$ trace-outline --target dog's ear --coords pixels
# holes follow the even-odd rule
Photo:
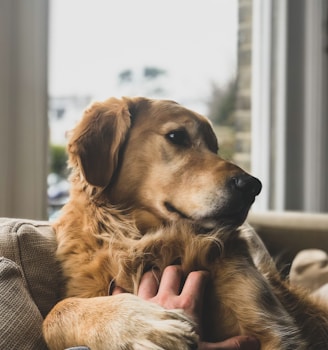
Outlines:
[[[127,101],[114,98],[111,98],[103,102],[97,102],[91,105],[84,113],[82,120],[73,131],[69,143],[68,148],[71,165],[80,167],[87,182],[92,185],[99,187],[106,187],[109,183],[113,175],[118,163],[118,158],[120,149],[124,142],[131,124],[130,114]]]

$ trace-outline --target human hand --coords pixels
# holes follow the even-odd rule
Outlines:
[[[211,343],[205,342],[200,342],[198,349],[201,350],[260,350],[260,344],[258,340],[256,338],[248,336],[236,336],[231,338],[230,338],[222,342]]]
[[[202,309],[203,299],[204,292],[208,275],[207,271],[197,271],[191,272],[188,276],[183,286],[182,281],[183,273],[181,267],[176,265],[166,267],[160,280],[157,271],[150,271],[144,274],[141,281],[138,292],[138,296],[151,302],[158,304],[167,309],[182,309],[193,320],[200,326],[200,317]],[[260,349],[259,341],[254,338],[247,336],[236,336],[221,342],[214,343],[202,342],[199,343],[199,350],[256,350]],[[115,287],[113,293],[113,295],[124,291],[118,287]],[[201,337],[201,331],[199,328],[198,331]]]

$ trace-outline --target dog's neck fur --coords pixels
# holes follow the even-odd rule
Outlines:
[[[78,167],[73,167],[70,177],[71,188],[70,191],[70,198],[68,202],[62,209],[65,220],[61,220],[61,217],[54,225],[57,232],[59,227],[66,226],[66,230],[60,230],[64,232],[72,225],[80,225],[82,231],[82,227],[87,227],[81,223],[73,222],[68,222],[68,217],[74,217],[67,214],[70,212],[80,212],[79,216],[86,219],[91,217],[96,218],[88,223],[88,231],[86,235],[100,236],[99,235],[109,236],[113,235],[117,237],[125,237],[136,238],[140,236],[140,233],[130,215],[116,206],[112,205],[107,197],[103,195],[102,189],[90,185],[84,178]],[[93,228],[92,224],[97,224]],[[84,203],[88,203],[87,207]]]

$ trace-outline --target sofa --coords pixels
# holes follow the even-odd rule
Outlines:
[[[6,350],[21,349],[46,350],[47,346],[43,340],[41,327],[43,319],[60,298],[60,292],[62,283],[60,268],[55,259],[56,242],[54,234],[48,222],[4,218],[0,220],[0,288],[1,292],[0,307],[0,349]]]
[[[4,350],[21,349],[46,350],[47,348],[42,336],[41,326],[44,318],[50,310],[62,298],[63,284],[60,268],[55,258],[56,242],[54,234],[49,222],[7,218],[1,218],[0,223],[0,288],[1,292],[0,305],[0,349]],[[328,280],[328,261],[326,252],[328,252],[328,215],[320,214],[288,213],[278,213],[250,213],[248,221],[257,231],[262,238],[271,254],[278,258],[277,263],[280,270],[292,277],[291,282],[306,286],[312,292],[323,290]]]

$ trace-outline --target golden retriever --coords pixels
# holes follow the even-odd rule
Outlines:
[[[165,309],[135,296],[142,273],[154,267],[163,270],[168,264],[179,263],[186,274],[193,270],[204,269],[210,271],[211,281],[206,291],[203,322],[205,340],[218,341],[237,334],[251,334],[259,339],[263,350],[292,349],[328,349],[328,307],[313,300],[300,291],[295,291],[279,277],[274,264],[261,241],[252,229],[243,224],[251,205],[261,190],[261,182],[235,165],[218,157],[218,143],[211,126],[206,118],[172,101],[141,98],[114,98],[92,104],[85,112],[81,121],[72,132],[68,145],[69,163],[72,170],[70,199],[54,226],[58,243],[57,256],[61,264],[65,278],[65,299],[55,306],[44,322],[44,335],[50,349],[62,349],[76,345],[88,345],[92,350],[105,349],[195,349],[198,341],[193,322],[181,311]],[[131,293],[110,296],[109,291],[112,280]]]

